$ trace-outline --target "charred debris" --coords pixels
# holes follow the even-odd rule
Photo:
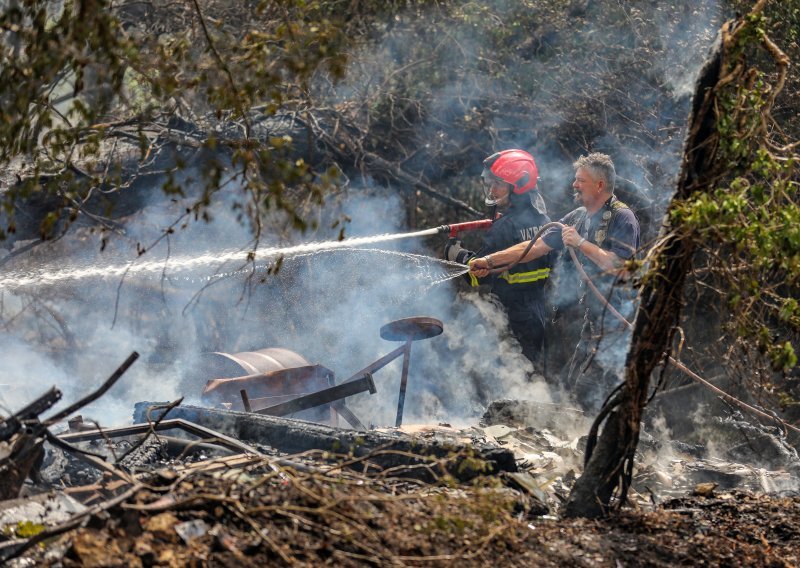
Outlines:
[[[82,418],[80,409],[103,396],[139,358],[135,351],[96,391],[45,419],[62,395],[55,386],[2,422],[0,523],[3,527],[0,557],[13,565],[251,565],[276,562],[282,565],[405,565],[414,563],[483,565],[490,557],[560,566],[584,556],[603,562],[628,558],[638,546],[644,554],[666,545],[673,556],[716,559],[718,554],[747,554],[757,564],[796,554],[800,525],[800,500],[789,495],[798,474],[796,452],[769,432],[753,429],[729,444],[728,456],[753,459],[754,446],[772,448],[772,470],[706,456],[706,448],[673,442],[668,448],[644,432],[628,510],[614,518],[591,523],[557,518],[582,467],[587,419],[579,410],[560,405],[508,400],[492,402],[477,426],[403,425],[403,408],[413,342],[442,334],[444,326],[435,318],[415,317],[392,322],[381,328],[381,336],[402,344],[338,385],[333,372],[285,349],[265,349],[255,352],[206,354],[207,381],[200,406],[174,402],[136,402],[131,425],[107,429]],[[383,388],[375,373],[401,356],[403,363],[395,428],[366,427],[346,405],[347,396]],[[780,509],[781,522],[734,546],[724,539],[707,549],[679,533],[731,531],[731,507],[757,525]],[[625,538],[638,544],[622,547]]]

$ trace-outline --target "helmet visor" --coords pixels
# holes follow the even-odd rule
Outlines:
[[[481,177],[484,200],[485,205],[491,207],[497,205],[497,201],[492,194],[492,188],[497,182],[496,177],[487,170],[485,169]]]
[[[506,189],[510,192],[512,188],[509,184],[491,172],[488,168],[484,168],[481,176],[484,198],[484,203],[488,206],[495,206],[498,202],[497,189]]]

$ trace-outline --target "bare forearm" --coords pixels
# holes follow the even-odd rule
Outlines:
[[[530,241],[519,243],[501,251],[498,251],[487,256],[492,265],[497,267],[507,265],[516,262],[528,262],[546,254],[552,249],[541,240],[539,240],[526,252]],[[524,257],[521,256],[525,253]]]
[[[489,275],[491,270],[495,268],[501,268],[516,262],[527,262],[540,257],[548,253],[552,249],[541,240],[539,240],[525,253],[530,241],[526,241],[489,255],[471,260],[469,264],[470,272],[481,278]],[[520,258],[524,252],[524,257]]]
[[[582,237],[573,226],[564,226],[562,229],[562,241],[565,246],[573,247],[577,250],[581,251],[587,258],[605,272],[616,272],[621,268],[623,263],[615,253],[606,250]]]
[[[623,262],[617,255],[612,252],[603,249],[597,245],[584,239],[577,248],[590,260],[605,272],[614,273],[621,269]]]

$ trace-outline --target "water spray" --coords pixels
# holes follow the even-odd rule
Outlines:
[[[172,256],[167,262],[163,259],[138,258],[133,261],[109,265],[101,265],[93,264],[55,270],[50,269],[24,270],[4,273],[0,279],[0,290],[6,289],[11,290],[52,285],[65,281],[93,278],[123,278],[129,275],[162,275],[167,265],[172,272],[186,271],[209,265],[219,265],[229,262],[247,262],[248,253],[252,254],[251,261],[262,262],[288,257],[339,249],[352,249],[385,242],[415,238],[422,238],[445,233],[452,237],[467,231],[488,229],[493,224],[490,219],[443,225],[433,228],[417,231],[401,233],[392,233],[328,241],[307,243],[283,247],[272,247],[249,251],[234,249],[214,251],[188,256]]]

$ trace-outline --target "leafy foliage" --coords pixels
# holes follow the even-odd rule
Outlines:
[[[4,167],[26,165],[18,184],[3,195],[3,206],[9,219],[4,230],[14,232],[13,205],[20,198],[54,199],[41,225],[42,237],[52,236],[65,209],[71,222],[81,213],[94,192],[113,193],[129,187],[132,173],[149,168],[166,172],[165,192],[182,194],[186,191],[174,174],[187,165],[188,156],[206,151],[225,159],[210,163],[205,172],[205,190],[194,213],[201,217],[212,193],[229,182],[241,187],[242,205],[258,229],[259,213],[264,206],[293,211],[284,194],[288,184],[311,185],[307,164],[284,158],[285,138],[259,139],[253,132],[254,123],[274,114],[290,99],[305,97],[305,84],[314,72],[325,72],[335,79],[343,73],[342,45],[346,42],[346,28],[335,14],[336,4],[315,2],[266,2],[237,5],[190,0],[174,3],[112,5],[104,0],[53,2],[29,0],[7,5],[0,17],[4,33],[0,77],[0,162]],[[221,172],[229,163],[236,173],[226,179]],[[175,156],[169,142],[176,142],[184,149]],[[179,127],[188,121],[193,125],[189,133]],[[261,175],[266,168],[271,172],[268,179]],[[301,216],[294,217],[297,225],[304,222]]]
[[[723,61],[717,95],[715,134],[716,146],[715,173],[718,179],[712,192],[699,191],[687,199],[676,203],[671,211],[672,222],[682,227],[685,238],[694,239],[699,249],[696,280],[708,289],[719,291],[729,309],[722,317],[723,330],[733,337],[751,341],[768,360],[775,372],[790,373],[796,367],[800,317],[797,300],[800,284],[800,181],[798,175],[798,144],[788,132],[796,132],[796,124],[776,121],[772,112],[786,85],[796,85],[796,77],[788,72],[789,57],[769,38],[768,30],[773,28],[780,11],[791,17],[779,26],[790,36],[800,23],[800,13],[795,2],[782,4],[773,11],[760,2],[735,35],[735,45],[730,46],[730,57]],[[781,388],[792,389],[790,381]]]

